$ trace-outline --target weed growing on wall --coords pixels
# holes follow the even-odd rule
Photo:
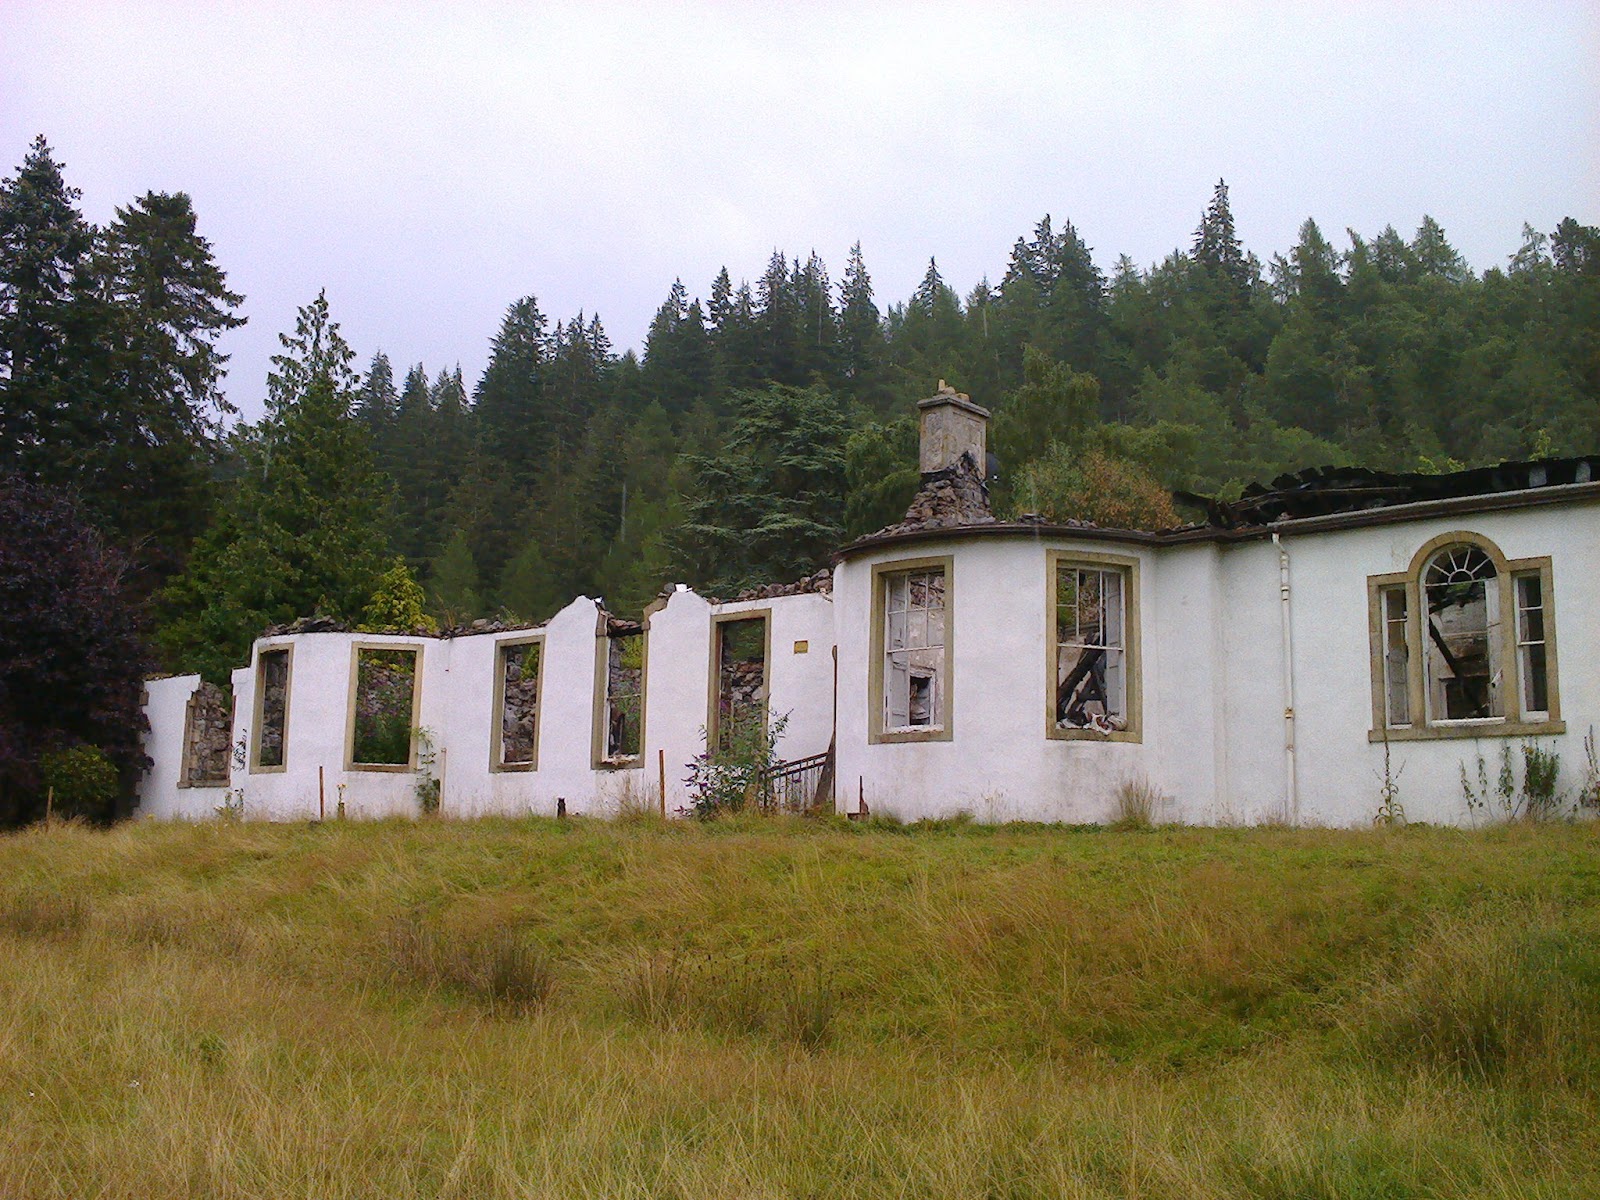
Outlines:
[[[417,751],[417,768],[415,790],[419,810],[423,816],[434,816],[439,810],[441,800],[442,782],[434,773],[438,753],[432,730],[426,727],[419,727],[411,732]],[[342,816],[343,800],[341,793],[340,810]]]
[[[1548,820],[1563,815],[1569,804],[1568,796],[1559,790],[1560,756],[1558,751],[1545,747],[1530,739],[1521,743],[1522,780],[1518,784],[1513,747],[1509,744],[1502,745],[1500,767],[1491,787],[1487,764],[1481,752],[1476,758],[1476,785],[1469,776],[1466,764],[1462,763],[1460,769],[1463,796],[1471,813],[1487,812],[1504,820]]]
[[[1584,746],[1586,761],[1585,776],[1576,793],[1575,802],[1579,810],[1591,810],[1600,809],[1600,756],[1597,752],[1595,729],[1591,727],[1584,740]]]

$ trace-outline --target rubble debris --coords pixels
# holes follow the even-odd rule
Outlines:
[[[736,602],[762,600],[802,594],[815,594],[832,595],[832,569],[825,567],[812,574],[792,582],[759,585],[740,592],[732,599]]]

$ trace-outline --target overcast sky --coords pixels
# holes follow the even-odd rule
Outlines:
[[[704,297],[719,266],[753,281],[773,250],[820,253],[837,281],[851,243],[860,239],[881,305],[908,297],[934,255],[946,280],[964,294],[983,276],[999,281],[1012,243],[1044,214],[1073,221],[1105,269],[1123,252],[1145,266],[1188,243],[1217,178],[1226,178],[1241,239],[1264,260],[1288,247],[1308,215],[1341,247],[1347,226],[1370,236],[1391,222],[1407,235],[1430,213],[1478,271],[1506,262],[1526,221],[1547,232],[1565,215],[1600,225],[1600,8],[1596,3],[1181,3],[881,5],[801,4],[74,4],[58,0],[0,0],[0,173],[12,175],[34,133],[45,133],[94,222],[148,190],[187,191],[250,322],[223,342],[234,358],[227,391],[249,416],[260,415],[267,359],[298,307],[323,287],[363,365],[381,347],[397,364],[462,365],[472,386],[507,304],[533,293],[551,319],[598,311],[618,348],[637,347],[675,277]]]

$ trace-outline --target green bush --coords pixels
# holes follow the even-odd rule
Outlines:
[[[66,818],[78,817],[96,821],[110,819],[119,790],[117,768],[103,752],[93,746],[77,746],[69,749],[45,754],[40,761],[40,772],[45,787],[53,797],[51,804],[54,815]]]

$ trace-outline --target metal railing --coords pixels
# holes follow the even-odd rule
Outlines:
[[[807,813],[831,804],[833,799],[834,751],[831,745],[826,752],[791,761],[777,763],[760,774],[757,800],[762,812]]]

